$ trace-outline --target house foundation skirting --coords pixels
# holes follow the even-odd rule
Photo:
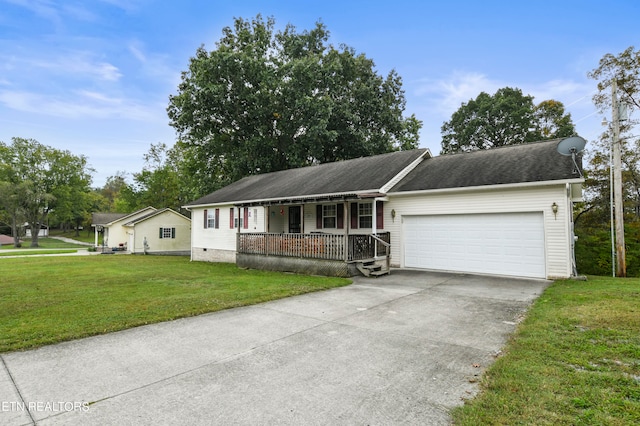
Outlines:
[[[360,275],[354,265],[339,261],[290,257],[257,255],[238,253],[236,257],[236,263],[238,267],[254,269],[297,273],[311,275],[346,277]]]
[[[212,249],[193,247],[191,252],[192,260],[195,261],[220,262],[223,263],[236,263],[236,255],[235,251],[227,250]]]
[[[186,250],[188,251],[180,250],[182,251],[149,251],[145,253],[142,251],[137,251],[133,254],[140,255],[146,255],[167,256],[188,256],[190,255],[190,251]]]

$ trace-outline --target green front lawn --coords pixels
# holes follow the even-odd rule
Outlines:
[[[77,236],[75,230],[64,232],[62,230],[54,229],[49,229],[49,236],[57,236],[69,238],[75,240],[93,244],[95,241],[94,228],[88,227],[79,231]],[[99,244],[103,243],[102,242],[102,235],[100,235]]]
[[[640,279],[619,279],[593,276],[587,281],[559,281],[550,286],[535,303],[500,357],[485,373],[481,386],[481,394],[453,412],[454,424],[459,425],[621,425],[640,424]]]
[[[67,249],[52,249],[48,250],[32,249],[24,249],[26,250],[13,251],[15,250],[10,251],[0,252],[0,256],[24,256],[35,255],[56,254],[64,254],[75,253],[79,250]]]
[[[37,257],[0,259],[1,276],[0,283],[0,352],[24,349],[142,325],[252,304],[309,292],[347,285],[351,280],[343,279],[238,269],[235,265],[191,262],[185,257],[119,255],[98,255],[74,257]]]
[[[87,248],[88,246],[79,244],[71,243],[66,242],[52,238],[44,237],[39,237],[38,242],[40,247],[34,248],[30,247],[31,242],[31,238],[24,238],[22,241],[22,247],[19,249],[28,250],[48,249],[67,248]],[[15,250],[15,247],[12,245],[2,245],[0,249],[11,250]]]

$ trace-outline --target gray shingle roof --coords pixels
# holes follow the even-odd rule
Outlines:
[[[563,156],[557,152],[557,146],[561,139],[547,141],[537,142],[458,154],[443,155],[427,159],[421,163],[388,192],[398,192],[479,186],[573,179],[580,177],[577,173],[573,174],[575,167],[570,156]],[[576,161],[582,169],[581,156],[577,155]]]
[[[142,212],[149,209],[151,210],[151,213],[158,211],[154,208],[149,206],[131,213],[92,213],[92,225],[106,225],[112,222],[125,218],[129,216],[133,216]]]
[[[402,151],[330,163],[251,176],[242,179],[190,203],[186,206],[226,203],[239,203],[249,201],[312,197],[318,195],[372,192],[377,192],[395,176],[406,167],[425,153],[427,149],[415,149],[417,150]]]
[[[128,213],[92,213],[92,225],[105,225],[111,222],[119,219],[124,217],[128,215]]]
[[[190,219],[177,212],[176,212],[170,208],[162,208],[164,209],[154,211],[140,217],[136,218],[135,219],[124,224],[124,226],[131,226],[137,224],[155,216],[162,214],[166,212],[171,212],[180,217],[182,217],[187,220],[191,220]]]

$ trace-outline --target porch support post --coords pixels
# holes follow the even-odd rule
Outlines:
[[[372,204],[372,234],[375,235],[377,234],[377,198],[374,198]],[[372,241],[374,248],[374,258],[378,257],[377,256],[377,244],[376,240],[372,239]]]
[[[271,205],[265,205],[267,206],[263,206],[264,216],[265,214],[264,221],[265,230],[264,239],[264,247],[265,255],[269,257],[269,236],[271,220],[270,217],[271,209]]]
[[[234,220],[237,216],[237,222],[238,223],[236,241],[236,254],[239,253],[240,247],[240,240],[241,224],[240,215],[241,207],[238,206],[238,208],[237,215],[235,213],[235,206],[234,209]]]
[[[350,222],[348,212],[348,206],[349,204],[346,199],[343,202],[343,213],[345,234],[344,237],[344,255],[345,263],[349,262],[349,230]]]

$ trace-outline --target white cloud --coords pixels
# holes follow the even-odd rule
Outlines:
[[[499,89],[505,87],[520,88],[525,95],[530,95],[534,97],[534,104],[546,100],[553,99],[563,102],[566,108],[591,107],[591,98],[595,92],[594,86],[587,81],[559,80],[552,80],[540,83],[528,83],[494,80],[483,74],[471,72],[460,72],[456,71],[446,78],[442,79],[421,79],[414,94],[419,98],[428,99],[431,111],[448,117],[460,108],[462,104],[474,99],[482,92],[492,95]]]
[[[160,117],[164,117],[163,110],[154,106],[143,105],[129,99],[117,98],[91,91],[78,91],[75,96],[68,95],[64,96],[46,95],[23,91],[10,91],[0,91],[0,103],[11,109],[26,112],[73,119],[92,118],[102,119],[115,118],[138,121],[155,121]]]
[[[140,43],[135,41],[133,41],[129,43],[128,48],[129,50],[136,59],[143,64],[147,62],[147,58],[141,49],[140,45],[139,47]]]
[[[10,3],[27,9],[39,16],[51,22],[57,26],[61,26],[62,20],[58,11],[53,1],[47,0],[6,0]]]
[[[99,0],[102,2],[114,7],[119,8],[129,13],[135,12],[135,11],[140,9],[147,1],[145,0]]]
[[[451,118],[452,114],[460,108],[462,104],[474,99],[482,92],[492,95],[499,89],[505,87],[520,88],[524,94],[534,96],[534,104],[551,98],[564,103],[567,112],[571,113],[577,132],[582,136],[588,139],[595,139],[602,130],[600,124],[601,118],[591,100],[596,91],[595,84],[585,77],[577,80],[567,79],[557,79],[540,82],[530,82],[502,81],[477,72],[466,72],[456,71],[442,79],[425,78],[418,80],[408,97],[415,106],[413,109],[424,122],[424,126],[421,132],[421,145],[428,147],[436,153],[439,149],[439,142],[441,138],[440,126]]]
[[[450,77],[438,80],[432,79],[420,79],[415,94],[420,97],[424,96],[433,99],[429,109],[442,115],[450,116],[455,111],[460,108],[461,104],[475,98],[482,92],[493,94],[498,89],[505,86],[505,83],[489,79],[486,75],[472,72],[462,72],[456,71]]]
[[[150,77],[150,81],[160,82],[164,86],[168,85],[172,89],[180,83],[181,72],[170,64],[171,58],[169,55],[156,53],[147,51],[145,44],[136,39],[129,42],[127,47],[132,56],[141,64],[138,70],[146,76]]]
[[[32,61],[28,59],[24,61],[26,65],[43,69],[66,75],[70,74],[85,75],[91,77],[96,77],[101,80],[110,81],[118,81],[123,75],[117,67],[107,62],[96,61],[92,58],[92,54],[84,52],[72,52],[66,55],[60,55],[56,57],[34,60]]]

